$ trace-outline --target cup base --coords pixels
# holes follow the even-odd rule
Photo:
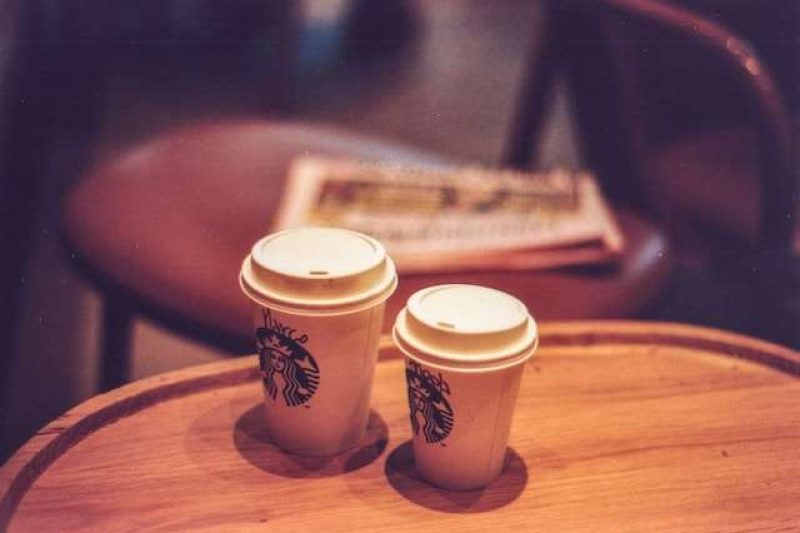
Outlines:
[[[438,488],[450,491],[463,492],[478,490],[483,489],[495,482],[502,474],[502,470],[480,479],[459,480],[454,477],[442,478],[437,478],[434,476],[428,476],[419,469],[416,470],[424,481]]]
[[[364,439],[366,432],[366,423],[358,431],[355,435],[347,436],[339,442],[323,439],[316,440],[315,442],[301,441],[289,438],[281,438],[277,436],[271,436],[270,441],[277,447],[287,454],[303,457],[311,457],[318,458],[335,456],[353,449],[357,447]]]

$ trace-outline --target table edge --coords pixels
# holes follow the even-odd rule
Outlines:
[[[5,531],[19,503],[35,481],[55,460],[96,430],[159,402],[206,390],[241,384],[258,379],[258,369],[252,355],[229,360],[191,367],[143,379],[86,400],[43,427],[0,468],[0,531]],[[541,323],[539,328],[542,348],[598,345],[603,344],[644,344],[686,347],[747,360],[770,367],[795,377],[800,377],[800,354],[793,349],[739,334],[697,326],[672,323],[598,320],[586,321]],[[388,335],[381,338],[380,357],[382,361],[400,358]]]

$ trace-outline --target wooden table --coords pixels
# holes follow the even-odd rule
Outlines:
[[[377,371],[370,428],[362,447],[327,460],[285,456],[270,444],[260,415],[261,393],[255,359],[247,357],[156,376],[90,399],[42,429],[0,469],[0,530],[19,531],[91,530],[110,531],[139,529],[236,531],[285,529],[294,531],[457,530],[727,531],[800,529],[800,355],[792,350],[742,336],[697,327],[633,322],[544,323],[540,352],[526,368],[503,477],[486,490],[458,493],[439,490],[422,483],[413,469],[401,359],[387,341]]]

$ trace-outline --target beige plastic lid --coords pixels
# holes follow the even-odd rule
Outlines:
[[[312,227],[292,229],[266,236],[256,243],[242,265],[240,284],[245,294],[258,303],[272,308],[323,314],[354,311],[380,302],[389,297],[398,284],[394,264],[379,241],[365,235],[345,229]]]
[[[450,368],[476,369],[517,364],[529,358],[535,350],[538,342],[537,325],[522,301],[502,291],[475,285],[454,284],[430,287],[414,293],[409,299],[406,306],[397,317],[393,333],[396,344],[406,355],[423,363]]]

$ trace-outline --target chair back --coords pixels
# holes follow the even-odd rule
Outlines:
[[[597,173],[608,194],[616,203],[638,207],[661,214],[667,220],[671,214],[653,183],[652,160],[662,146],[690,132],[725,126],[732,116],[745,123],[755,145],[759,197],[756,245],[770,248],[790,246],[794,228],[797,187],[790,116],[771,73],[744,40],[716,22],[685,9],[654,0],[597,0],[593,1],[545,2],[546,28],[529,61],[528,73],[519,96],[516,118],[507,143],[505,163],[519,167],[530,164],[535,138],[541,124],[548,92],[558,75],[566,76],[573,101],[585,164]]]

